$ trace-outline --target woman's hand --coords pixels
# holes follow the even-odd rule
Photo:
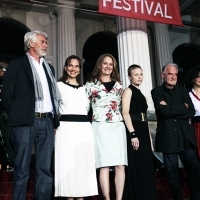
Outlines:
[[[160,103],[162,105],[167,105],[167,103],[166,102],[162,100]]]
[[[133,148],[133,150],[137,150],[139,147],[139,141],[137,137],[136,138],[132,138],[131,141]]]

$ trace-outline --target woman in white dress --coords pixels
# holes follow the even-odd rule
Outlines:
[[[84,86],[80,82],[81,61],[79,57],[72,55],[67,58],[64,66],[63,75],[59,80],[57,84],[61,94],[61,101],[59,109],[60,113],[60,127],[57,129],[55,137],[55,196],[60,197],[65,197],[69,200],[75,199],[80,200],[87,196],[98,195],[96,176],[95,162],[94,145],[93,133],[91,125],[87,117],[87,110],[88,100]]]
[[[122,85],[120,82],[119,76],[117,68],[117,63],[115,59],[112,55],[108,54],[102,54],[98,59],[95,68],[92,73],[90,82],[87,82],[85,86],[86,88],[88,97],[91,103],[93,112],[92,121],[93,133],[94,131],[96,168],[100,168],[99,178],[101,189],[105,200],[110,200],[109,175],[109,168],[114,165],[115,171],[115,182],[116,200],[121,200],[122,198],[125,177],[124,166],[127,165],[127,151],[126,136],[126,132],[121,113],[121,105]]]

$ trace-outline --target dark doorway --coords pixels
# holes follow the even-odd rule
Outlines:
[[[185,43],[183,44],[178,46],[174,51],[172,55],[173,57],[173,62],[177,64],[178,64],[179,68],[180,68],[178,76],[178,85],[186,86],[185,85],[185,81],[186,75],[190,68],[191,68],[196,64],[200,64],[200,46],[196,44]]]
[[[21,56],[25,54],[24,47],[24,36],[27,31],[29,31],[29,29],[18,21],[12,19],[8,19],[0,18],[0,62],[4,62],[8,63],[12,60]]]
[[[108,53],[112,54],[115,58],[118,63],[118,55],[117,40],[117,36],[115,33],[105,32],[98,32],[89,37],[85,43],[84,47],[83,48],[83,57],[85,60],[84,64],[83,65],[83,71],[84,83],[86,82],[89,75],[93,70],[96,62],[99,56],[103,54]]]

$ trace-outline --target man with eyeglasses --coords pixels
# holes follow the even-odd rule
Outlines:
[[[190,123],[190,119],[194,116],[195,110],[186,88],[182,87],[176,85],[177,81],[178,71],[178,66],[174,63],[167,63],[162,70],[161,76],[163,80],[163,84],[155,88],[151,91],[152,96],[156,112],[157,120],[157,130],[155,144],[155,152],[163,152],[163,159],[165,167],[168,177],[173,200],[184,200],[183,195],[181,190],[181,186],[179,173],[178,156],[179,156],[188,174],[189,181],[190,195],[190,200],[200,200],[200,163],[197,156],[195,136],[192,127]]]

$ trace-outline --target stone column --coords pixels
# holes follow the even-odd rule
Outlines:
[[[162,83],[161,74],[162,67],[168,62],[173,62],[171,50],[170,44],[170,40],[168,28],[168,25],[159,23],[155,23],[154,27],[155,35],[155,40],[157,55],[157,68],[156,73],[157,71],[157,76],[158,84],[160,84]]]
[[[75,29],[75,24],[74,9],[65,7],[57,7],[56,9],[57,13],[57,17],[58,23],[57,27],[58,43],[58,76],[59,78],[62,74],[64,64],[67,57],[73,54],[76,54],[76,48]],[[72,7],[74,3],[70,3],[69,6]]]
[[[144,80],[140,88],[142,92],[147,99],[148,107],[148,113],[155,113],[153,103],[150,92],[152,88],[152,81],[150,61],[149,48],[148,44],[147,31],[146,22],[141,20],[131,19],[129,18],[117,17],[117,34],[119,58],[119,66],[121,78],[123,85],[124,89],[125,88],[130,84],[130,82],[127,75],[127,70],[129,66],[133,64],[137,64],[141,66],[143,70],[144,76]]]
[[[57,46],[58,48],[57,41],[57,20],[55,15],[52,15],[52,13],[50,14],[52,26],[52,51],[53,59],[53,63],[52,63],[55,70],[55,75],[56,81],[59,77],[58,76],[58,67],[57,52]]]

